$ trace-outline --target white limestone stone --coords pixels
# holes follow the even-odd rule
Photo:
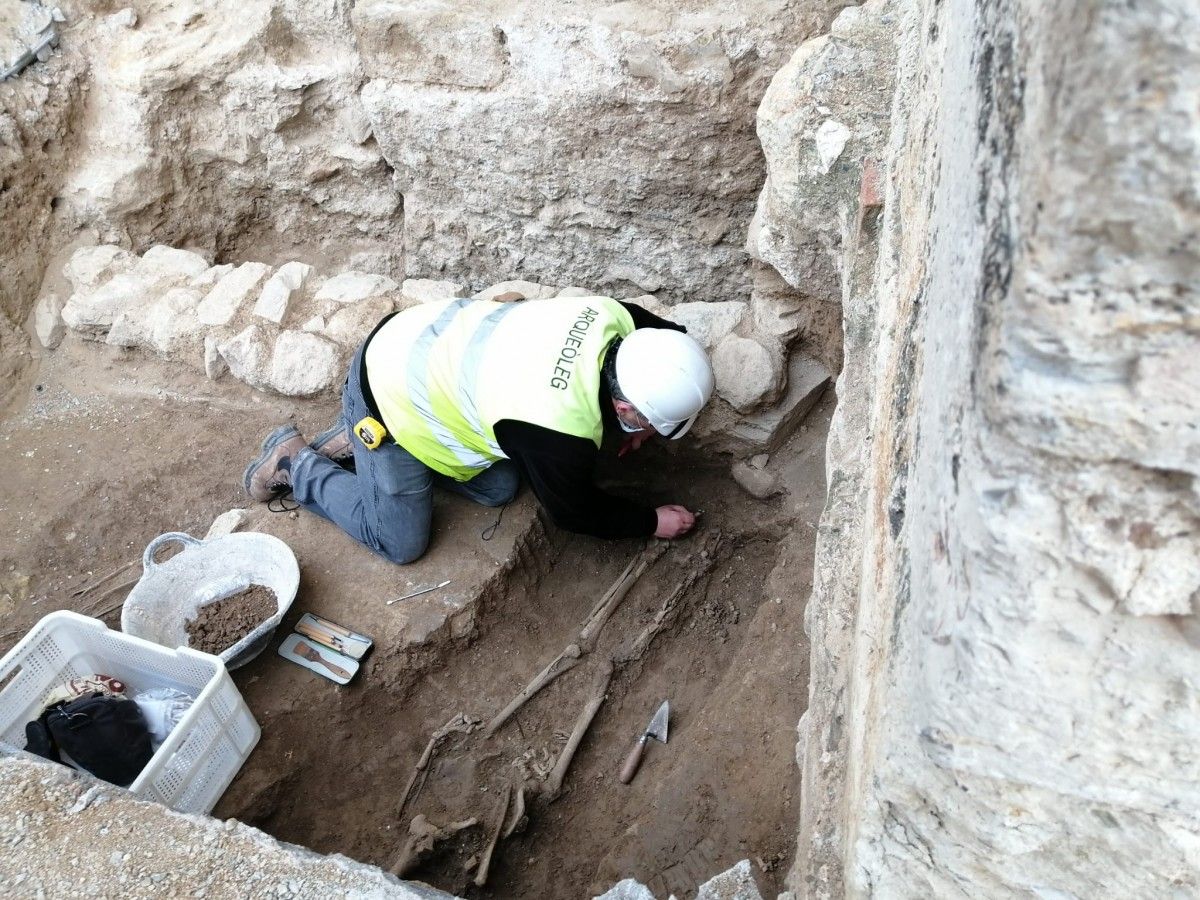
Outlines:
[[[313,268],[309,265],[293,261],[283,265],[268,279],[253,310],[254,315],[281,325],[286,316],[293,294],[301,289]]]
[[[271,359],[271,351],[264,328],[258,325],[250,325],[232,337],[221,342],[217,348],[231,375],[237,379],[258,388],[267,388],[267,366]]]
[[[632,878],[627,878],[620,881],[604,893],[593,898],[593,900],[656,900],[652,892],[643,884]]]
[[[175,248],[160,244],[152,247],[145,252],[134,268],[135,273],[149,281],[181,281],[199,276],[210,268],[208,261],[202,256],[191,251]]]
[[[137,262],[137,256],[115,245],[104,244],[99,246],[87,247],[75,251],[63,268],[63,273],[76,292],[96,288],[115,275],[130,271]]]
[[[846,203],[858,193],[862,171],[867,162],[883,155],[895,68],[878,62],[894,56],[892,32],[876,27],[878,16],[859,15],[839,13],[839,36],[823,35],[803,43],[773,76],[757,112],[757,130],[768,174],[746,235],[746,251],[775,269],[788,285],[809,297],[836,305],[842,302],[842,285],[839,268]]]
[[[35,310],[35,330],[40,343],[45,349],[54,349],[60,344],[65,334],[66,328],[62,315],[64,302],[60,294],[48,290],[39,297]]]
[[[213,266],[189,280],[188,286],[197,289],[206,289],[211,288],[237,267],[233,264],[223,264]]]
[[[345,304],[380,296],[394,292],[399,288],[398,284],[386,276],[362,272],[349,271],[329,278],[314,295],[316,301],[332,301]]]
[[[360,344],[383,317],[394,310],[394,304],[389,297],[376,297],[371,299],[363,300],[338,311],[329,319],[324,331],[324,336],[333,341],[344,346],[354,348]]]
[[[730,333],[719,343],[712,357],[716,393],[736,409],[744,412],[759,403],[777,386],[778,376],[775,370],[775,361],[770,352],[755,340]]]
[[[300,327],[301,331],[309,333],[320,334],[324,332],[326,328],[326,320],[324,316],[320,315],[315,315],[303,323]]]
[[[733,867],[703,883],[699,887],[695,900],[763,900],[753,876],[750,861],[742,860]]]
[[[197,310],[203,298],[199,291],[189,288],[176,288],[169,291],[148,307],[145,324],[149,346],[162,356],[182,356],[186,349],[200,344],[206,328],[199,320]]]
[[[230,323],[249,296],[255,291],[259,284],[271,271],[270,266],[257,262],[245,262],[221,278],[203,300],[198,310],[199,321],[208,326],[220,326]]]
[[[441,301],[463,296],[463,286],[456,282],[444,280],[426,279],[405,279],[401,286],[402,305],[406,307],[421,303]]]
[[[818,171],[823,175],[828,174],[834,163],[841,155],[851,135],[850,129],[840,122],[830,119],[823,122],[816,131],[815,141],[818,158]]]
[[[690,336],[694,338],[707,350],[711,353],[720,342],[740,325],[746,316],[748,305],[741,301],[721,301],[719,302],[692,302],[677,304],[666,310],[665,317],[687,328]]]
[[[94,290],[78,290],[70,296],[62,312],[64,323],[72,329],[95,335],[106,333],[121,310],[127,306],[145,299],[147,292],[145,282],[133,274],[116,274]]]
[[[234,533],[242,528],[249,519],[249,511],[242,508],[233,508],[215,517],[204,537],[204,541]]]
[[[277,392],[290,396],[310,396],[328,388],[343,374],[344,365],[341,354],[335,345],[313,334],[292,330],[280,332],[271,357],[268,385]]]
[[[229,371],[229,367],[221,353],[219,347],[221,340],[217,334],[211,332],[205,335],[203,356],[205,376],[211,380],[217,380]]]
[[[114,346],[129,348],[148,346],[149,342],[148,316],[149,310],[156,300],[154,293],[143,291],[115,312],[112,323],[104,337],[105,343]]]
[[[105,17],[104,22],[111,26],[119,28],[134,28],[138,20],[136,11],[131,7],[126,7]]]

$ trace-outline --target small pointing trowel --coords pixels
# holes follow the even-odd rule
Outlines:
[[[649,739],[653,738],[665,744],[668,738],[669,701],[664,700],[654,715],[646,729],[631,750],[624,763],[619,776],[621,783],[628,784],[632,781],[640,765],[645,747]]]

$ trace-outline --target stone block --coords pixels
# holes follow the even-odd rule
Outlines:
[[[129,273],[117,274],[94,290],[78,290],[70,296],[62,312],[63,320],[68,327],[96,337],[107,333],[120,311],[127,306],[144,298],[146,294],[146,285],[141,279]]]
[[[266,368],[271,357],[271,353],[264,329],[257,325],[250,325],[237,334],[218,345],[218,351],[230,373],[239,380],[258,388],[266,387]]]
[[[217,516],[204,536],[204,541],[236,532],[245,524],[249,517],[248,510],[240,508],[233,508]]]
[[[382,296],[396,291],[400,286],[393,280],[383,275],[351,271],[339,274],[327,280],[316,293],[314,299],[318,301],[333,301],[339,303],[354,303],[367,299]]]
[[[197,310],[203,298],[199,291],[190,288],[180,287],[169,291],[150,305],[146,313],[145,327],[150,347],[160,354],[166,356],[176,355],[190,345],[198,345],[206,329],[199,320]]]
[[[234,264],[223,264],[213,266],[189,280],[189,286],[198,289],[212,288],[222,279],[236,268]]]
[[[227,324],[232,320],[246,300],[259,284],[271,271],[270,266],[257,262],[248,262],[242,264],[220,279],[204,299],[198,310],[199,321],[208,326],[218,326]]]
[[[598,296],[597,291],[586,288],[575,286],[568,286],[559,289],[554,297],[565,298]]]
[[[267,281],[253,311],[254,315],[281,325],[286,316],[293,294],[301,288],[312,271],[312,266],[294,261],[283,265]]]
[[[451,281],[428,279],[405,279],[401,286],[401,306],[406,307],[422,303],[439,301],[462,297],[464,289],[461,284]]]
[[[793,353],[788,363],[788,380],[782,399],[772,407],[739,419],[732,428],[733,435],[770,452],[777,450],[795,430],[820,399],[831,380],[829,372],[819,361],[799,353]]]
[[[523,299],[543,299],[555,296],[557,288],[523,280],[510,280],[495,284],[474,295],[474,299],[492,300],[501,295],[511,292],[519,293]]]
[[[143,293],[122,306],[114,315],[113,321],[106,334],[104,340],[109,345],[127,348],[144,347],[149,345],[149,334],[147,326],[148,310],[155,301],[155,296]]]
[[[664,317],[686,327],[690,336],[694,338],[707,350],[711,353],[718,344],[741,324],[746,315],[748,304],[741,301],[722,301],[720,302],[693,302],[677,304],[667,309]]]
[[[229,371],[229,367],[219,350],[220,339],[216,334],[210,333],[204,337],[204,367],[205,375],[211,380],[217,380]]]
[[[775,366],[775,361],[770,351],[755,340],[729,333],[719,344],[712,358],[716,392],[739,412],[747,411],[762,401],[776,387],[778,377]]]
[[[134,268],[135,273],[149,281],[171,282],[194,278],[199,276],[210,268],[209,262],[202,256],[191,251],[174,248],[164,245],[155,245],[145,252]]]
[[[353,304],[338,311],[329,319],[324,331],[325,337],[347,347],[357,347],[384,316],[394,310],[394,305],[390,297],[376,297]]]
[[[343,372],[342,354],[335,345],[314,334],[291,330],[281,332],[277,338],[271,358],[268,383],[272,389],[288,396],[310,396],[330,387]]]
[[[101,245],[79,249],[74,252],[63,268],[63,273],[76,292],[96,288],[115,275],[129,272],[137,262],[137,257],[128,251],[114,245]]]
[[[654,894],[643,884],[632,878],[627,878],[619,882],[603,894],[597,896],[592,900],[656,900]]]
[[[733,867],[700,885],[695,900],[763,900],[752,873],[750,861],[743,860]]]
[[[39,341],[44,348],[53,349],[58,346],[65,334],[66,328],[62,315],[64,302],[60,294],[53,292],[46,292],[39,297],[35,311],[35,330]]]

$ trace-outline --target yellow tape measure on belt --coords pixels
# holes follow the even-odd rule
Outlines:
[[[387,431],[383,424],[369,415],[360,420],[354,427],[354,433],[367,449],[373,450],[378,448],[387,436]]]

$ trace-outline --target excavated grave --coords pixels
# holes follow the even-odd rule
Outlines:
[[[267,531],[290,543],[302,563],[301,593],[269,651],[233,674],[263,729],[262,741],[214,813],[256,825],[277,838],[388,868],[394,864],[417,814],[440,826],[473,815],[487,821],[505,783],[529,788],[526,827],[498,844],[488,889],[497,896],[563,896],[603,890],[626,874],[682,896],[743,857],[757,856],[756,878],[777,889],[790,851],[796,780],[791,756],[793,727],[807,688],[796,654],[816,514],[822,494],[821,462],[828,403],[816,427],[797,432],[797,448],[775,455],[770,466],[791,492],[764,504],[742,492],[719,459],[654,449],[603,473],[619,489],[640,490],[654,502],[678,500],[705,511],[696,540],[676,543],[641,580],[603,632],[597,654],[612,653],[651,622],[664,599],[700,564],[701,574],[682,595],[677,616],[636,664],[620,668],[553,804],[535,795],[593,685],[595,660],[589,658],[535,698],[487,743],[476,733],[445,747],[410,806],[400,809],[402,791],[431,733],[459,711],[484,720],[505,704],[577,631],[588,610],[642,545],[638,541],[606,542],[565,536],[542,525],[527,492],[507,509],[492,541],[480,537],[498,513],[448,496],[439,501],[430,554],[412,566],[396,567],[361,548],[319,517],[252,506],[241,528]],[[113,627],[130,571],[76,598],[71,594],[128,561],[157,533],[179,529],[202,535],[216,515],[241,504],[240,471],[265,431],[292,414],[307,434],[323,427],[335,404],[264,397],[233,381],[214,382],[142,355],[68,337],[21,385],[25,401],[0,424],[0,439],[14,470],[0,518],[10,538],[0,570],[10,611],[4,647],[47,611],[64,607],[104,616]],[[341,688],[277,657],[278,639],[308,610],[366,633],[377,643],[354,683]],[[674,703],[673,744],[648,759],[632,790],[616,784],[615,772],[631,738],[665,691]],[[471,829],[405,874],[460,894],[470,888],[469,864],[488,836]],[[449,578],[448,588],[388,606],[386,600]],[[705,561],[700,551],[719,533],[721,550]]]

